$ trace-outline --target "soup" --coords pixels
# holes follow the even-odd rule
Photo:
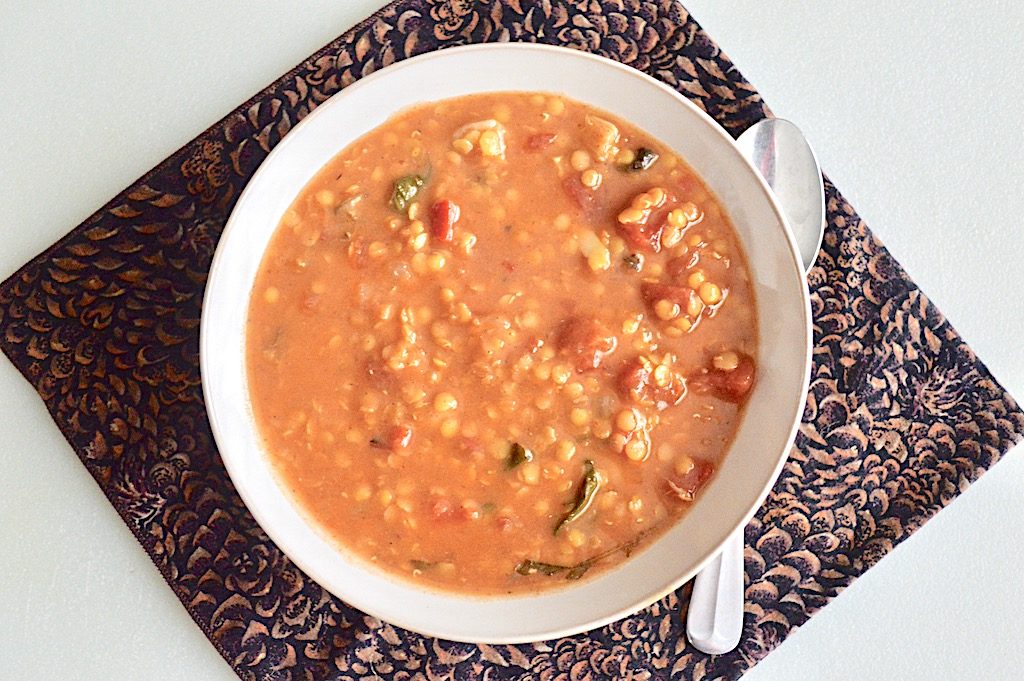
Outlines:
[[[631,124],[564,97],[538,93],[492,93],[436,102],[404,111],[342,151],[306,186],[284,216],[263,258],[249,303],[246,346],[249,388],[255,419],[279,481],[321,530],[347,552],[425,586],[479,595],[527,592],[571,583],[616,565],[683,515],[715,471],[737,428],[743,403],[754,382],[757,332],[754,300],[744,256],[724,208],[684,160]]]

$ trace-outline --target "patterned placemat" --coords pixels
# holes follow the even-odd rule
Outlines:
[[[734,653],[710,658],[687,645],[683,630],[689,586],[630,617],[588,634],[519,646],[477,646],[429,639],[376,620],[340,602],[299,571],[265,535],[237,496],[219,459],[204,410],[198,364],[198,324],[206,274],[222,227],[242,187],[275,144],[312,108],[360,77],[407,56],[458,44],[513,40],[561,44],[611,57],[659,78],[694,101],[734,135],[769,113],[760,96],[681,6],[671,0],[398,0],[344,34],[156,167],[0,286],[0,347],[41,395],[60,429],[191,615],[242,679],[456,678],[461,679],[735,679],[995,463],[1024,431],[1024,415],[831,184],[827,188],[829,226],[818,262],[811,275],[815,346],[812,385],[797,443],[770,497],[746,530],[746,612],[742,644]]]

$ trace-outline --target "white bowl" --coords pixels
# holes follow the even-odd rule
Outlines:
[[[319,106],[286,136],[259,168],[240,197],[219,242],[207,284],[201,327],[201,364],[204,394],[213,432],[232,481],[253,515],[271,538],[307,574],[344,601],[383,620],[428,635],[467,642],[514,643],[556,638],[598,627],[639,610],[681,586],[695,574],[732,532],[749,521],[775,481],[795,436],[806,397],[811,347],[809,300],[797,250],[769,188],[715,121],[674,91],[635,70],[612,61],[569,49],[522,44],[494,44],[448,49],[397,63],[352,85]],[[691,164],[722,201],[747,252],[760,320],[758,378],[730,453],[691,511],[655,542],[616,568],[579,583],[534,595],[499,597],[465,596],[429,590],[379,571],[339,549],[306,518],[276,479],[259,436],[250,406],[244,352],[248,300],[263,253],[285,210],[316,172],[345,147],[407,106],[486,91],[552,91],[601,108],[634,123],[674,149]]]

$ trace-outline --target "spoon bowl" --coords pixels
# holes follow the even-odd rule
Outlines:
[[[741,153],[748,158],[769,185],[782,207],[797,245],[805,271],[813,266],[821,246],[826,221],[823,178],[815,153],[798,127],[787,119],[772,118],[762,120],[745,131],[736,141]]]

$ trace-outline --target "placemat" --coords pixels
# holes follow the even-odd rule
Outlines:
[[[683,634],[689,585],[632,616],[587,634],[529,645],[479,646],[429,639],[376,620],[337,600],[297,569],[265,535],[235,493],[217,453],[204,410],[198,364],[198,327],[205,277],[222,227],[244,183],[283,135],[315,106],[356,79],[404,57],[456,44],[514,40],[561,44],[611,57],[661,79],[703,108],[734,136],[769,112],[759,95],[681,6],[671,0],[446,0],[402,0],[392,3],[318,52],[156,167],[0,286],[0,347],[41,395],[58,426],[198,625],[242,679],[688,679],[735,679],[995,463],[1024,431],[1022,412],[830,183],[827,188],[829,226],[817,265],[810,274],[815,343],[812,385],[796,445],[774,490],[746,531],[746,599],[743,641],[735,652],[711,658],[689,647]]]

